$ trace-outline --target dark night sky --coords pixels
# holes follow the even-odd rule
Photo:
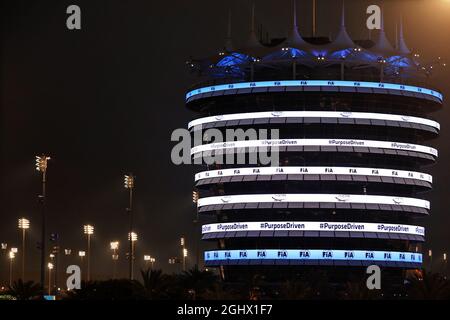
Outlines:
[[[176,166],[170,162],[171,132],[177,128],[184,128],[193,116],[184,106],[184,93],[193,80],[183,64],[190,55],[198,57],[212,54],[223,48],[227,19],[227,9],[231,8],[233,16],[233,39],[236,47],[242,44],[248,34],[250,9],[249,1],[179,1],[59,0],[33,1],[15,0],[2,8],[0,167],[0,241],[19,246],[17,218],[24,215],[31,220],[29,247],[30,274],[37,279],[38,251],[34,248],[39,236],[39,212],[36,196],[39,192],[39,175],[34,169],[34,156],[43,152],[50,153],[48,196],[49,230],[61,233],[61,247],[78,251],[85,246],[82,224],[93,223],[96,229],[93,244],[93,277],[111,276],[109,240],[121,240],[121,274],[125,277],[126,265],[124,258],[127,220],[125,210],[127,196],[123,186],[123,174],[131,170],[136,176],[135,222],[137,226],[139,263],[143,254],[155,255],[159,266],[168,271],[176,271],[166,263],[169,257],[179,253],[179,236],[186,233],[193,264],[194,242],[192,219],[195,211],[191,201],[194,167]],[[386,24],[389,38],[393,41],[395,19],[404,13],[406,42],[426,57],[442,56],[450,62],[450,2],[442,0],[391,0],[386,2]],[[448,230],[450,197],[448,191],[450,151],[447,141],[450,136],[449,110],[445,107],[432,116],[442,125],[440,140],[430,143],[440,149],[439,163],[429,170],[435,178],[434,193],[426,196],[432,201],[432,215],[428,222],[427,240],[437,254],[448,248],[450,237]],[[258,0],[255,19],[275,37],[285,35],[290,21],[291,1]],[[369,4],[380,2],[348,0],[347,5],[348,31],[353,38],[366,38],[365,9]],[[336,34],[340,1],[319,0],[319,33],[323,35]],[[69,4],[78,4],[82,11],[82,31],[70,31],[65,28],[66,9]],[[307,36],[310,32],[309,1],[300,0],[298,8],[301,32]],[[438,73],[434,80],[446,96],[450,96],[448,71]],[[2,256],[0,266],[0,284],[7,279],[7,260]]]

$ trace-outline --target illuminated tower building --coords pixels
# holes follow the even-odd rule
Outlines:
[[[427,71],[420,67],[417,56],[410,51],[405,42],[401,24],[395,47],[390,44],[382,27],[377,41],[353,41],[346,31],[343,7],[339,32],[333,41],[323,38],[303,38],[299,33],[294,9],[292,28],[287,38],[261,44],[255,34],[253,9],[250,38],[242,50],[232,50],[229,33],[226,49],[213,57],[188,62],[191,69],[200,75],[200,81],[187,92],[185,105],[199,116],[188,124],[193,134],[213,128],[223,132],[227,129],[278,129],[279,139],[269,137],[224,144],[205,142],[191,150],[193,159],[223,154],[250,155],[261,147],[278,147],[279,163],[275,166],[256,164],[204,164],[195,176],[195,187],[199,193],[198,212],[202,219],[202,240],[218,243],[218,249],[204,252],[205,266],[219,268],[224,279],[238,280],[258,274],[278,280],[311,268],[327,270],[336,281],[346,281],[351,273],[365,273],[366,266],[376,264],[400,284],[407,270],[420,268],[422,264],[421,246],[425,240],[424,220],[430,213],[430,205],[423,195],[432,188],[432,177],[426,173],[426,167],[434,163],[439,153],[428,144],[438,135],[440,125],[428,116],[443,106],[443,96],[424,82]]]

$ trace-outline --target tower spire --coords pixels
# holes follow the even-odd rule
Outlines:
[[[341,50],[346,49],[353,48],[356,46],[348,34],[346,30],[345,23],[345,1],[343,0],[342,3],[341,19],[341,23],[338,34],[337,35],[334,41],[331,43],[330,48],[333,51]]]
[[[293,28],[297,29],[298,28],[297,21],[297,15],[296,0],[293,0]]]
[[[285,42],[286,45],[290,47],[294,47],[298,49],[305,49],[309,47],[309,46],[303,39],[299,33],[298,28],[297,19],[296,0],[293,0],[292,24],[288,37]]]
[[[375,44],[370,50],[383,56],[387,56],[393,53],[394,53],[394,49],[388,39],[385,32],[384,27],[384,10],[382,7],[381,14],[381,22],[379,34],[378,38]]]
[[[341,28],[345,28],[345,0],[343,0],[342,3],[341,21]]]
[[[399,53],[406,55],[412,53],[406,44],[404,37],[403,30],[403,18],[404,17],[400,16],[400,22],[399,29],[398,42],[397,49]]]
[[[246,47],[254,47],[252,48],[258,47],[262,47],[261,43],[260,42],[257,37],[255,30],[255,4],[253,1],[252,5],[251,18],[250,33],[249,38],[247,42]]]

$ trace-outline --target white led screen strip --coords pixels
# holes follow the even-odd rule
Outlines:
[[[225,142],[221,142],[199,145],[191,148],[191,155],[202,152],[208,151],[221,150],[236,148],[241,148],[264,147],[268,148],[272,147],[299,146],[345,146],[358,147],[381,148],[398,150],[415,151],[430,154],[437,157],[438,153],[436,149],[427,146],[407,143],[383,141],[365,140],[341,139],[275,139],[271,140],[246,140]]]
[[[396,121],[406,123],[412,123],[430,126],[439,130],[440,126],[438,122],[428,119],[410,116],[390,114],[373,113],[337,111],[274,111],[272,112],[257,112],[220,115],[201,118],[189,122],[188,127],[189,129],[195,126],[224,121],[256,119],[269,118],[267,119],[280,118],[327,118],[350,119],[366,119],[373,120]]]
[[[372,223],[358,222],[326,222],[322,221],[318,222],[314,221],[260,221],[256,222],[238,222],[224,223],[206,224],[202,226],[202,234],[222,232],[247,231],[339,231],[362,232],[374,232],[387,233],[406,234],[424,236],[425,234],[425,228],[420,226],[395,224]]]
[[[332,203],[343,203],[376,204],[413,206],[426,209],[430,209],[430,202],[426,200],[416,198],[366,195],[332,194],[250,194],[246,195],[215,196],[200,198],[197,203],[198,207],[210,205],[249,203],[278,203],[282,202],[293,203],[297,202]]]

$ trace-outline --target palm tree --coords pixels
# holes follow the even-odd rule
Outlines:
[[[308,284],[304,281],[303,281],[295,279],[293,280],[288,280],[283,283],[281,287],[281,298],[285,300],[295,300],[306,299],[310,298],[312,293],[310,288]]]
[[[154,270],[150,268],[146,270],[141,270],[141,275],[143,280],[143,284],[149,298],[150,299],[158,299],[165,298],[167,295],[166,290],[170,282],[167,276],[162,273],[162,270]]]
[[[138,281],[125,279],[111,279],[113,280],[83,282],[81,288],[69,291],[66,298],[72,300],[104,300],[102,301],[111,300],[144,300],[147,298],[143,286]]]
[[[307,279],[306,281],[311,291],[311,295],[307,298],[314,299],[336,299],[336,292],[334,287],[330,285],[330,281],[327,270],[319,269],[314,269],[306,271],[302,276],[303,279]]]
[[[372,300],[380,297],[380,290],[369,290],[367,287],[366,283],[362,280],[358,281],[358,280],[355,281],[347,282],[346,287],[343,293],[342,294],[342,298],[345,300]]]
[[[41,290],[40,285],[32,281],[29,281],[23,282],[22,278],[18,280],[13,282],[11,286],[9,286],[6,293],[14,297],[18,300],[30,300],[39,296],[41,292]]]
[[[248,299],[251,300],[256,301],[261,299],[262,293],[262,288],[266,285],[264,276],[262,276],[259,274],[254,274],[249,284],[248,293]]]
[[[209,300],[237,300],[239,299],[239,295],[224,284],[223,283],[215,282],[210,289],[206,289],[202,295],[201,296],[202,299]]]
[[[213,285],[217,280],[217,277],[213,273],[209,271],[200,270],[196,264],[192,269],[183,272],[180,277],[180,281],[182,285],[187,289],[187,293],[189,298],[195,300],[202,297],[200,296],[208,289],[212,289]]]
[[[450,299],[450,284],[448,280],[444,278],[441,274],[429,272],[424,271],[422,275],[415,274],[410,280],[409,295],[412,299],[429,300],[435,300]]]

